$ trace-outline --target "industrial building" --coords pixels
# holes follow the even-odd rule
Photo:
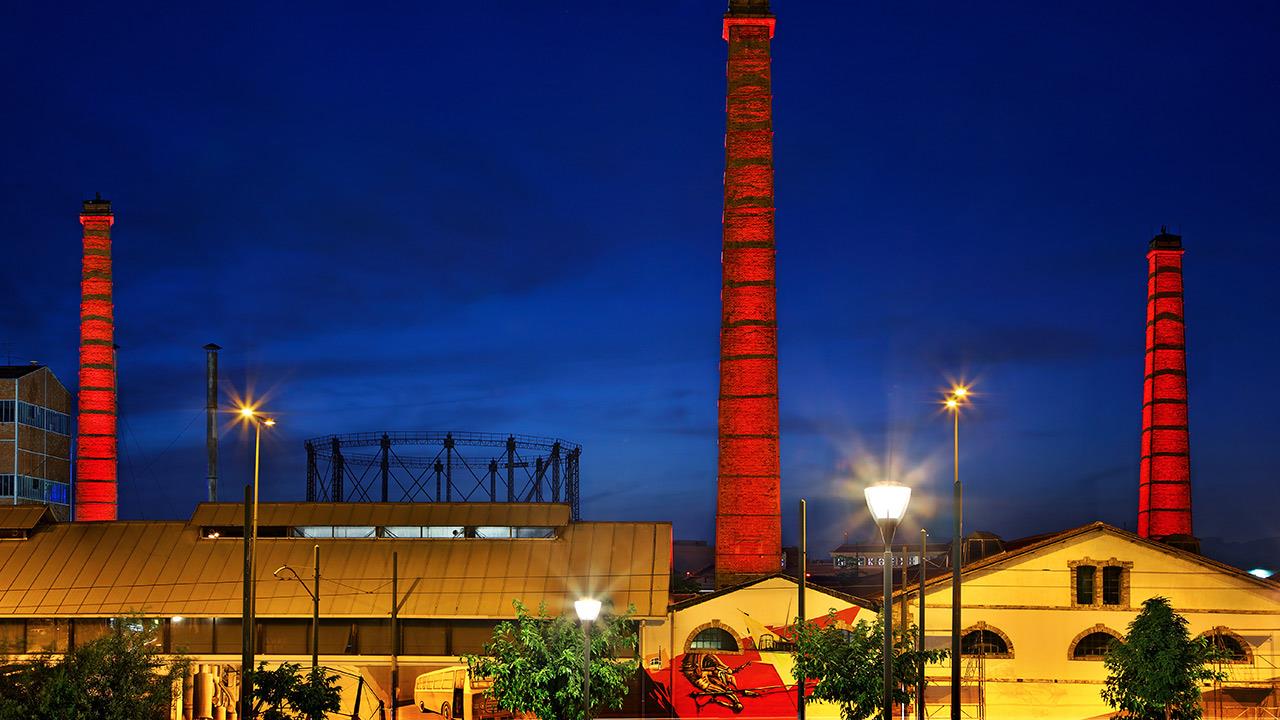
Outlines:
[[[11,366],[0,366],[0,504],[46,503],[55,519],[68,520],[71,516],[71,395],[48,367],[37,364]]]
[[[513,600],[554,615],[572,611],[573,600],[593,596],[643,622],[663,619],[668,609],[671,524],[660,522],[575,522],[566,503],[264,503],[259,505],[256,647],[259,661],[309,663],[311,651],[313,548],[319,546],[319,661],[342,676],[344,716],[391,718],[392,687],[398,688],[398,719],[424,717],[412,704],[414,681],[421,674],[459,664],[461,654],[479,652],[498,622],[515,617]],[[9,655],[63,651],[104,634],[111,619],[126,615],[157,626],[165,651],[190,657],[193,671],[182,707],[174,707],[174,718],[234,718],[241,657],[244,505],[203,502],[186,521],[60,523],[38,505],[0,508],[0,587],[0,641]]]

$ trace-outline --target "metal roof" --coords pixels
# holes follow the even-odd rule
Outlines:
[[[398,553],[401,618],[513,618],[512,600],[518,599],[533,609],[545,602],[549,613],[571,612],[573,601],[588,593],[609,601],[620,611],[633,604],[638,618],[662,618],[667,608],[672,532],[670,523],[612,523],[565,523],[552,538],[524,539],[258,538],[258,615],[310,617],[312,600],[297,580],[276,580],[272,571],[287,564],[310,582],[313,543],[320,545],[321,613],[327,617],[384,617],[391,612],[392,552]],[[133,613],[154,616],[239,617],[242,609],[243,542],[236,538],[202,539],[198,532],[205,518],[240,516],[240,506],[207,504],[198,508],[191,522],[140,522],[52,523],[41,526],[26,540],[0,540],[0,617],[110,616]],[[318,525],[322,516],[338,521],[337,508],[260,504],[260,517],[290,517]],[[364,522],[391,508],[348,503],[339,505]],[[535,508],[567,514],[567,507],[539,505]],[[452,515],[448,523],[463,524]]]
[[[318,503],[295,502],[291,503],[258,503],[258,526],[490,526],[563,527],[570,523],[570,508],[569,504],[530,503]],[[198,526],[243,526],[243,503],[200,503],[194,512],[189,523]]]
[[[43,520],[53,521],[52,513],[45,504],[19,504],[17,505],[0,506],[0,529],[9,530],[30,530]]]

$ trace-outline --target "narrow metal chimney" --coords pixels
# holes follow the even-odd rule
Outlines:
[[[218,361],[217,352],[222,348],[216,344],[210,343],[202,347],[207,352],[207,398],[206,403],[207,429],[208,481],[208,502],[217,502],[218,454],[217,427],[218,373]]]

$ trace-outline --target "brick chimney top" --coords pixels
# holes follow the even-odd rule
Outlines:
[[[1168,232],[1167,227],[1162,226],[1159,234],[1152,238],[1149,245],[1149,250],[1182,250],[1182,237]]]
[[[111,204],[109,200],[102,199],[100,193],[95,193],[95,198],[83,201],[81,215],[92,216],[112,215]]]

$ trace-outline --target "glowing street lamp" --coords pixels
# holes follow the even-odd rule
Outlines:
[[[971,394],[969,388],[963,385],[955,385],[942,404],[953,417],[953,516],[952,563],[951,674],[951,688],[950,715],[952,720],[960,720],[960,698],[961,680],[960,667],[961,649],[960,645],[961,611],[962,517],[962,487],[958,472],[959,422],[961,407],[967,403]]]
[[[257,536],[261,430],[263,426],[272,427],[276,424],[274,419],[260,414],[253,406],[244,405],[237,409],[241,418],[253,424],[255,428],[254,462],[250,527],[244,539],[245,572],[244,583],[244,615],[242,631],[242,674],[240,686],[240,717],[253,720],[252,694],[250,676],[253,667],[255,651],[254,626],[256,622],[256,542]]]
[[[882,536],[884,547],[883,593],[884,623],[883,651],[884,669],[883,720],[891,720],[893,716],[892,707],[893,666],[892,622],[892,572],[893,554],[890,546],[897,528],[905,514],[911,494],[910,487],[891,482],[881,482],[866,488],[864,492],[867,504]]]
[[[602,605],[601,600],[590,598],[583,598],[574,602],[575,611],[584,628],[584,672],[583,695],[583,714],[584,720],[589,718],[591,709],[590,700],[590,627],[599,615]]]

